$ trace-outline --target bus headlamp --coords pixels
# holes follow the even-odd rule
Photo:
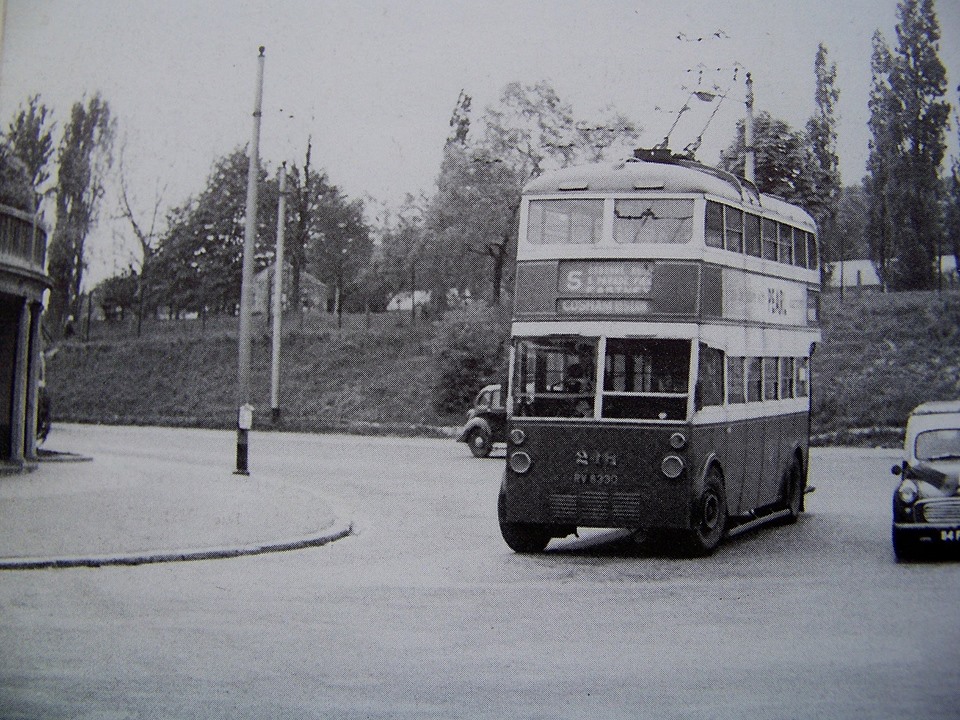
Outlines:
[[[532,464],[532,460],[529,454],[523,451],[518,451],[511,454],[509,461],[510,467],[516,474],[524,474],[529,471]]]
[[[898,496],[903,503],[909,505],[916,501],[919,495],[919,491],[916,483],[910,480],[908,480],[901,483],[898,490]]]
[[[664,475],[670,479],[674,479],[680,476],[684,469],[684,463],[682,459],[675,455],[668,455],[663,460],[661,464],[661,470]]]
[[[524,443],[526,439],[526,434],[522,429],[518,428],[513,428],[510,432],[510,437],[512,442],[516,445],[520,445]]]
[[[686,438],[682,433],[678,432],[674,432],[670,437],[669,443],[672,448],[676,450],[680,450],[684,448],[687,442]]]

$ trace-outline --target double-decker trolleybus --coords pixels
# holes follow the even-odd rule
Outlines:
[[[819,263],[814,220],[801,208],[760,192],[744,179],[657,151],[640,151],[625,163],[567,168],[538,177],[526,186],[522,198],[510,360],[507,465],[498,503],[500,528],[507,544],[517,552],[540,552],[554,539],[587,527],[634,529],[642,537],[674,538],[689,554],[709,554],[728,532],[767,520],[794,521],[803,509],[808,459],[811,353],[819,337]]]

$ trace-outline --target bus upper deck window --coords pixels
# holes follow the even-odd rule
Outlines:
[[[527,237],[529,243],[541,245],[558,244],[596,244],[601,238],[604,201],[599,199],[570,199],[568,200],[534,200],[529,203]]]
[[[708,247],[723,248],[723,206],[716,202],[708,201],[706,205],[705,238],[705,242]]]
[[[626,244],[648,243],[667,244],[686,243],[692,238],[694,200],[676,199],[619,199],[615,203],[614,238],[617,243]]]
[[[746,253],[754,257],[761,257],[762,248],[761,245],[761,221],[759,216],[750,214],[746,214],[744,223],[745,245]]]

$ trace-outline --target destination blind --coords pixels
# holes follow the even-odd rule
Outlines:
[[[802,326],[807,324],[807,289],[804,284],[688,261],[636,260],[558,260],[518,263],[515,308],[517,319],[557,317],[581,318],[596,317],[651,317],[690,318],[711,317],[751,323]]]

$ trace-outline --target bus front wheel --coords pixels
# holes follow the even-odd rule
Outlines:
[[[685,539],[685,548],[690,555],[702,556],[711,554],[722,539],[726,531],[728,516],[727,504],[720,473],[716,468],[711,468],[708,472],[701,495],[695,500],[693,510],[693,528],[687,532]]]
[[[552,536],[546,527],[532,523],[510,522],[506,520],[506,498],[505,493],[501,492],[498,499],[498,516],[501,533],[507,545],[514,551],[518,553],[539,553],[545,549]]]

